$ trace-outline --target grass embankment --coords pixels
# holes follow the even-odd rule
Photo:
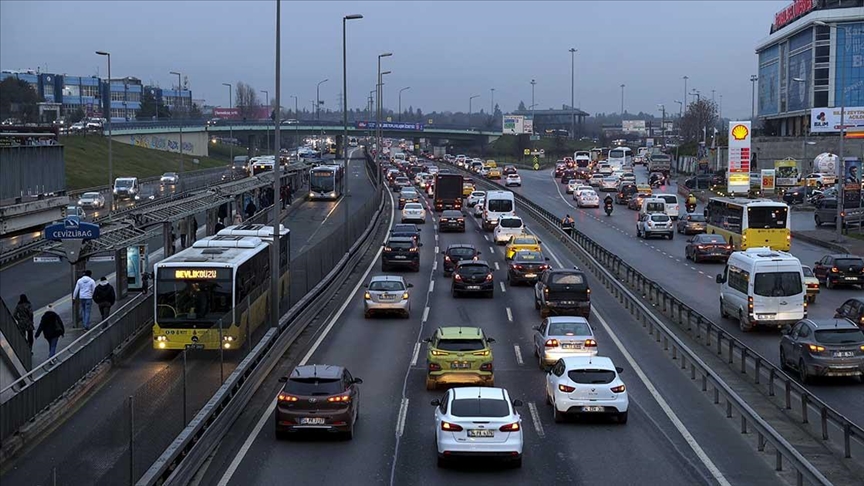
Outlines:
[[[108,184],[108,139],[98,135],[76,136],[63,136],[60,141],[64,148],[67,189],[72,190]],[[133,146],[115,141],[112,145],[113,159],[113,171],[115,177],[134,176],[141,178],[160,175],[169,171],[179,171],[179,154]],[[184,170],[189,171],[224,166],[228,161],[227,155],[223,158],[184,155]],[[192,163],[193,159],[198,159],[198,164]]]

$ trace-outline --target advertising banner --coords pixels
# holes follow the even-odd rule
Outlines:
[[[781,187],[796,187],[799,182],[800,175],[798,171],[798,161],[794,159],[786,159],[782,160],[775,160],[774,165],[776,173],[776,186]]]
[[[836,133],[840,131],[841,108],[815,108],[811,110],[811,132],[816,133]],[[864,130],[864,107],[845,107],[844,122],[847,131],[857,131]]]
[[[508,134],[515,135],[522,134],[524,129],[523,124],[524,120],[524,116],[516,115],[504,115],[502,123],[502,134]]]
[[[750,187],[751,129],[751,123],[748,121],[733,121],[729,123],[729,134],[727,192],[731,194],[738,193],[747,193]]]
[[[523,133],[526,134],[534,134],[533,123],[533,119],[524,118],[523,123]]]
[[[425,125],[416,123],[383,122],[381,124],[381,128],[387,130],[423,131]],[[355,128],[364,130],[369,129],[376,129],[376,121],[357,121],[355,124]]]
[[[761,188],[763,192],[774,191],[775,189],[775,169],[761,169]]]
[[[213,108],[213,116],[218,118],[227,119],[242,119],[243,117],[239,108]],[[249,120],[265,120],[270,118],[271,112],[271,108],[260,106],[256,108],[248,110],[246,117]]]
[[[861,204],[862,181],[861,172],[861,161],[855,158],[845,158],[845,174],[843,178],[843,205],[844,209],[860,208]]]

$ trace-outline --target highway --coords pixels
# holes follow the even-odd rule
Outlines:
[[[647,240],[635,238],[636,212],[615,204],[613,214],[607,218],[602,208],[579,209],[558,179],[553,179],[549,171],[532,171],[524,170],[520,172],[524,186],[510,188],[552,212],[563,216],[568,213],[574,217],[578,229],[616,253],[627,262],[714,322],[724,324],[726,330],[775,364],[779,364],[779,331],[757,330],[746,333],[740,331],[737,321],[722,319],[719,310],[719,291],[714,277],[724,269],[721,263],[693,263],[683,257],[687,237],[678,233],[673,240],[654,238]],[[834,378],[819,381],[807,386],[810,391],[857,424],[864,424],[864,390],[855,379]],[[822,287],[816,303],[809,307],[809,316],[816,318],[833,317],[835,309],[852,296],[859,295],[860,290],[854,288],[826,289]],[[793,238],[792,253],[806,265],[810,265],[832,251]],[[809,216],[809,230],[812,226],[812,213],[793,213],[793,224],[805,225]],[[653,192],[676,194],[676,186],[668,186]],[[645,169],[640,167],[635,172],[640,181],[646,179]],[[683,197],[679,196],[682,211],[684,210]],[[701,213],[704,208],[700,205],[695,212]]]
[[[532,327],[541,321],[533,305],[531,287],[507,287],[503,248],[490,244],[490,238],[469,215],[466,233],[436,233],[434,221],[428,219],[422,230],[421,267],[419,273],[399,273],[413,284],[411,319],[378,317],[364,320],[361,285],[381,272],[377,258],[365,273],[342,307],[323,324],[324,330],[308,348],[289,351],[229,431],[203,472],[199,472],[198,483],[225,485],[284,484],[288,479],[295,484],[343,484],[347,481],[383,485],[498,484],[575,484],[624,485],[660,482],[671,485],[720,484],[772,485],[780,483],[771,466],[756,454],[740,434],[677,367],[605,289],[588,275],[592,288],[593,313],[590,319],[598,337],[600,354],[608,356],[625,369],[622,375],[630,394],[630,421],[624,425],[597,419],[555,424],[543,394],[543,372],[539,370],[531,350]],[[526,403],[520,410],[525,438],[524,464],[520,470],[475,462],[470,470],[460,466],[444,469],[437,468],[431,401],[444,393],[425,391],[425,346],[421,343],[437,326],[460,324],[481,326],[494,343],[495,383]],[[296,364],[344,364],[355,377],[362,377],[360,415],[353,442],[315,436],[276,441],[273,411],[280,378]],[[456,242],[474,244],[497,269],[495,299],[451,298],[448,280],[441,275],[441,250]],[[556,266],[571,266],[577,262],[535,222],[527,218],[526,223],[544,242],[544,250]]]
[[[5,464],[0,481],[4,484],[48,484],[52,466],[57,468],[58,484],[117,484],[119,477],[124,483],[129,476],[128,457],[121,452],[106,453],[106,442],[118,447],[127,447],[122,438],[89,435],[112,417],[121,422],[127,420],[124,405],[129,395],[145,396],[153,409],[139,420],[161,434],[162,443],[138,443],[139,453],[150,462],[137,464],[140,475],[180,431],[182,407],[178,407],[176,389],[180,378],[176,371],[178,351],[162,352],[152,349],[149,331],[145,332],[146,338],[140,340],[124,361],[115,365],[105,383],[91,393],[82,406],[38,444],[36,453],[25,452],[13,464]],[[366,172],[361,152],[349,152],[350,160],[347,171],[351,205],[345,197],[337,201],[315,202],[294,201],[301,207],[289,214],[283,223],[291,229],[291,252],[293,257],[325,238],[374,194]],[[218,352],[190,353],[188,368],[190,387],[189,418],[193,416],[218,388],[220,369]],[[224,372],[225,377],[245,355],[239,353],[226,353]],[[55,285],[60,293],[66,288],[63,279]],[[154,437],[140,432],[141,437]]]

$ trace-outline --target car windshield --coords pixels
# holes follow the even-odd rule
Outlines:
[[[700,244],[718,244],[725,245],[726,241],[724,240],[723,236],[719,235],[701,235],[696,238],[696,242]]]
[[[518,218],[503,218],[499,221],[499,225],[504,228],[521,228],[523,225],[522,220]],[[489,210],[491,210],[491,204],[497,201],[491,201]]]
[[[413,248],[413,242],[409,241],[390,241],[388,244],[389,248],[397,250],[403,250]]]
[[[398,224],[393,227],[392,233],[416,233],[417,229],[414,225]]]
[[[598,197],[595,191],[591,190],[583,190],[580,192],[580,196],[590,198],[594,197]]]
[[[663,199],[666,203],[671,204],[675,204],[678,202],[676,196],[672,195],[657,195],[654,197],[657,197]]]
[[[610,370],[594,369],[580,369],[578,370],[570,370],[568,373],[568,377],[574,382],[578,384],[606,384],[610,383],[614,380],[616,375],[614,371]]]
[[[485,349],[486,345],[484,340],[479,338],[473,339],[450,339],[442,338],[444,339],[439,339],[434,348],[445,351],[461,352],[470,351],[477,351]]]
[[[99,197],[99,193],[92,192],[88,192],[83,194],[82,199],[95,199]]]
[[[168,172],[163,174],[163,177],[175,177],[176,175],[177,174],[172,172]]]
[[[342,381],[340,378],[324,378],[311,377],[307,378],[290,378],[284,387],[284,391],[289,394],[296,395],[312,396],[331,395],[338,394],[343,392]]]
[[[458,211],[443,211],[441,215],[442,218],[458,219],[463,217],[462,213]]]
[[[534,262],[538,261],[543,260],[542,256],[539,252],[525,251],[517,252],[512,261],[519,262]]]
[[[450,414],[459,417],[505,417],[510,415],[510,410],[508,402],[502,399],[467,398],[453,400],[450,407]]]
[[[414,189],[408,188],[404,189],[400,192],[400,193],[403,198],[412,197],[418,197],[417,193]]]
[[[548,335],[553,336],[588,336],[592,334],[588,324],[583,322],[553,322],[549,324]]]
[[[580,285],[584,283],[584,279],[582,275],[577,273],[563,273],[557,272],[551,275],[550,282],[551,284],[560,285]]]
[[[115,181],[115,187],[122,188],[127,188],[132,187],[133,183],[134,182],[130,179],[119,179]]]
[[[463,275],[470,276],[474,276],[487,274],[489,272],[489,268],[486,265],[473,264],[469,265],[459,265],[458,272]]]
[[[785,297],[797,295],[802,292],[802,283],[801,274],[797,272],[764,272],[755,274],[754,287],[754,292],[756,295],[770,297]]]
[[[859,267],[864,266],[864,259],[856,258],[839,258],[834,261],[834,266],[840,269],[846,269],[850,267]]]
[[[367,289],[374,291],[400,291],[406,289],[403,283],[399,281],[386,280],[372,281]]]
[[[513,201],[509,199],[494,199],[489,201],[487,209],[493,212],[509,212],[513,211]]]
[[[536,240],[532,238],[528,237],[518,237],[513,239],[513,244],[522,245],[531,245],[536,244]]]
[[[453,248],[449,249],[449,256],[466,257],[474,257],[476,249],[471,248]]]
[[[815,338],[817,342],[825,344],[853,344],[864,343],[864,332],[860,329],[837,329],[815,330]]]
[[[327,171],[312,171],[310,175],[310,189],[314,191],[323,192],[329,192],[335,190],[335,178],[334,173]]]

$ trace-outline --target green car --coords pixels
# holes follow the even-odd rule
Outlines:
[[[433,337],[423,340],[428,343],[427,352],[427,369],[426,386],[427,390],[435,390],[439,384],[470,384],[490,386],[494,386],[493,355],[489,345],[494,342],[493,338],[487,337],[479,327],[439,327]]]

